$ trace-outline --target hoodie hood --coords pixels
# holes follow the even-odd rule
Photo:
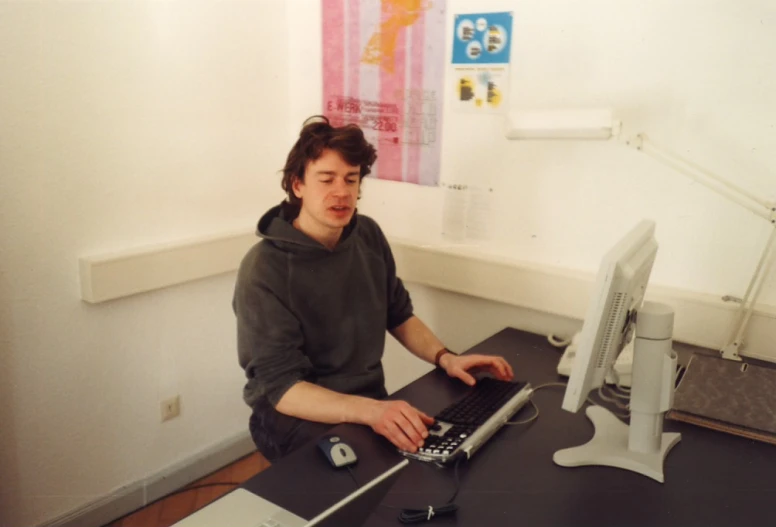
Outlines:
[[[299,253],[311,251],[330,251],[325,246],[294,227],[292,223],[298,214],[298,210],[294,210],[293,206],[284,201],[266,212],[259,220],[256,233],[260,237],[272,243],[279,248],[292,253]],[[358,224],[356,210],[350,223],[344,229],[340,240],[331,253],[343,250],[349,246],[353,237],[352,235]]]

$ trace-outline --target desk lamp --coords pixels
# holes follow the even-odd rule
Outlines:
[[[770,222],[773,228],[735,316],[728,337],[719,352],[724,359],[741,361],[740,353],[744,348],[744,335],[767,276],[776,261],[776,202],[760,198],[689,161],[683,159],[671,152],[656,145],[643,133],[625,141],[626,145],[645,153],[722,195]],[[606,140],[619,135],[621,123],[613,118],[611,109],[519,111],[511,112],[507,118],[507,128],[505,134],[508,139],[551,139]]]

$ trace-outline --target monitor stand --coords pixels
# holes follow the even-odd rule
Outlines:
[[[663,466],[664,460],[670,450],[680,439],[680,433],[663,433],[659,449],[651,452],[639,452],[628,448],[629,426],[621,421],[611,411],[599,406],[589,406],[586,410],[586,414],[593,424],[595,429],[593,440],[584,445],[558,451],[554,454],[553,461],[560,466],[571,467],[590,465],[597,465],[621,468],[642,474],[660,482],[664,482]]]
[[[672,348],[673,310],[668,305],[645,302],[637,317],[634,353],[630,425],[624,423],[610,411],[600,406],[588,406],[586,414],[594,426],[595,431],[592,439],[583,445],[558,451],[553,455],[553,461],[560,466],[569,467],[596,465],[620,468],[641,474],[664,483],[663,463],[670,449],[680,441],[680,433],[662,433],[664,414],[672,406],[676,369],[676,354]]]

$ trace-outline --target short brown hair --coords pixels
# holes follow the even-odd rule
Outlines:
[[[294,178],[304,182],[304,175],[307,164],[320,158],[326,148],[338,152],[348,164],[360,167],[360,181],[371,172],[371,168],[377,158],[376,150],[366,139],[361,128],[353,123],[339,127],[332,126],[328,118],[321,115],[311,117],[305,121],[297,141],[289,152],[283,171],[281,185],[286,194],[290,204],[297,207],[301,205],[301,200],[294,194],[292,186]]]

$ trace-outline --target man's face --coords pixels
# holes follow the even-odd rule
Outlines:
[[[299,220],[320,233],[340,231],[349,224],[354,214],[359,193],[360,177],[360,167],[347,164],[337,151],[326,149],[318,159],[308,163],[305,172],[304,181],[294,180],[292,187],[294,193],[302,202]]]

